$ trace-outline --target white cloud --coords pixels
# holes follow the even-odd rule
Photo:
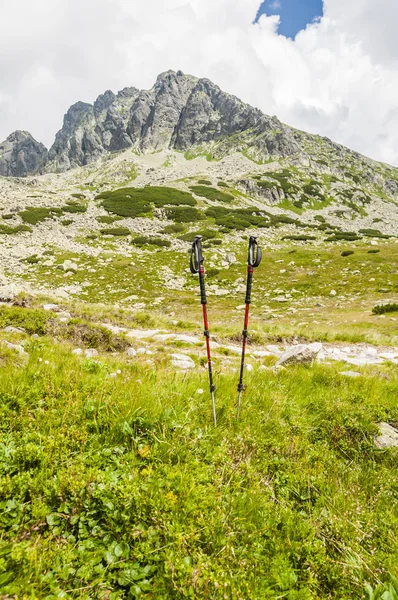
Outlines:
[[[269,6],[272,10],[276,10],[280,9],[282,5],[281,4],[280,0],[272,0],[274,1],[270,3]]]
[[[3,5],[0,26],[0,141],[15,129],[28,129],[38,139],[50,145],[68,107],[77,100],[93,101],[98,94],[110,88],[115,91],[129,85],[150,88],[158,73],[171,68],[211,79],[225,90],[294,126],[330,137],[372,157],[398,164],[398,39],[395,33],[398,11],[397,0],[350,0],[324,0],[324,17],[299,34],[294,41],[277,34],[278,17],[261,16],[258,24],[252,24],[262,0],[34,0],[17,0]]]

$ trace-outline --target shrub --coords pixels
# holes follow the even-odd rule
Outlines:
[[[4,225],[0,224],[0,234],[6,234],[11,235],[16,234],[22,232],[28,232],[32,233],[32,229],[28,226],[24,225],[19,225],[15,227],[11,227]]]
[[[222,228],[222,231],[237,230],[243,230],[252,226],[261,227],[270,227],[271,223],[268,217],[264,217],[257,208],[239,209],[232,210],[222,207],[211,207],[206,210],[206,215],[215,219],[216,224]]]
[[[13,218],[14,218],[15,214],[9,213],[5,213],[7,214],[3,214],[2,217],[5,220],[9,220]]]
[[[356,241],[361,239],[362,238],[355,233],[351,232],[333,232],[333,233],[328,239],[327,237],[325,241],[329,242],[338,241],[346,241],[351,242]]]
[[[71,213],[84,213],[87,211],[87,207],[84,205],[80,203],[73,201],[68,201],[67,204],[62,207],[62,211],[64,212]]]
[[[374,229],[360,229],[359,232],[360,233],[368,237],[372,237],[384,239],[390,239],[391,236],[383,234],[378,230]]]
[[[325,223],[326,221],[326,219],[321,215],[315,215],[314,219],[319,222],[321,223]]]
[[[54,216],[60,216],[62,213],[61,209],[57,208],[35,207],[27,207],[25,210],[19,213],[24,223],[28,223],[32,225],[36,225],[36,224]]]
[[[25,262],[28,264],[37,264],[40,260],[40,258],[36,256],[38,255],[33,255],[31,256],[26,258],[24,261]]]
[[[200,179],[199,181],[198,179],[198,184],[207,186],[211,186],[212,184],[212,182],[208,180]]]
[[[179,223],[186,223],[195,222],[204,218],[203,213],[197,209],[189,206],[186,207],[182,206],[183,207],[166,208],[166,215],[168,219],[173,220]]]
[[[369,249],[368,252],[368,254],[375,254],[380,253],[380,249]]]
[[[161,233],[165,233],[168,234],[175,233],[180,233],[185,231],[186,230],[186,226],[185,226],[181,223],[174,223],[176,224],[172,224],[165,226]]]
[[[215,268],[208,268],[210,269],[206,269],[206,274],[208,278],[211,278],[216,276],[220,274],[220,270],[219,270]]]
[[[226,183],[222,181],[219,181],[217,185],[220,187],[227,188],[229,188],[229,185]]]
[[[342,257],[347,257],[354,254],[354,251],[350,250],[346,250],[348,251],[343,251],[341,254]]]
[[[102,206],[109,212],[124,217],[132,217],[145,216],[151,213],[153,207],[161,208],[168,205],[175,206],[183,205],[192,207],[197,204],[196,200],[189,193],[178,190],[174,188],[149,186],[144,188],[122,188],[112,191],[100,193],[96,198],[102,200]]]
[[[71,194],[72,198],[80,199],[84,199],[87,197],[84,194],[80,193],[73,193]]]
[[[168,240],[162,238],[154,237],[150,237],[142,235],[140,235],[132,239],[132,244],[139,246],[148,245],[153,245],[161,247],[170,247],[172,243]]]
[[[380,315],[393,312],[398,312],[398,303],[388,303],[390,304],[377,305],[372,309],[372,313],[376,315]]]
[[[73,219],[64,219],[60,221],[61,225],[66,226],[68,226],[72,224],[73,223]]]
[[[229,203],[234,199],[231,195],[211,187],[197,186],[193,186],[189,188],[197,195],[201,197],[204,197],[209,200],[214,201],[225,202]]]
[[[282,236],[282,240],[286,240],[305,241],[312,241],[316,240],[316,237],[312,236],[300,235],[287,235],[283,237]]]
[[[100,232],[104,235],[108,235],[120,237],[124,236],[128,236],[131,233],[129,229],[124,227],[121,227],[117,228],[113,228],[101,229]]]
[[[56,325],[53,332],[55,337],[69,340],[76,346],[85,346],[89,348],[93,348],[107,352],[115,352],[124,350],[131,345],[127,340],[114,334],[104,327],[90,323],[87,323],[78,319],[73,319],[66,324]]]
[[[210,240],[204,243],[203,246],[205,248],[209,248],[213,246],[218,246],[222,245],[223,241],[224,240],[218,239],[213,239],[215,240]]]
[[[101,224],[111,224],[118,220],[121,220],[121,217],[113,216],[108,216],[110,215],[106,216],[100,216],[96,217],[96,221]]]
[[[197,236],[202,236],[202,241],[207,241],[213,239],[217,237],[218,232],[214,230],[207,229],[205,230],[201,230],[187,233],[177,238],[183,241],[194,241],[192,240]]]

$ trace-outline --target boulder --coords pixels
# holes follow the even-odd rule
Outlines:
[[[277,361],[276,366],[291,364],[300,364],[311,363],[318,355],[322,351],[323,347],[321,343],[314,343],[308,345],[300,344],[291,347],[287,349]]]
[[[377,447],[383,449],[385,448],[398,447],[398,429],[385,422],[383,422],[378,425],[380,431],[380,435],[375,439],[375,443]]]

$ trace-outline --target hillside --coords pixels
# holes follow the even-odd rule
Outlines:
[[[161,75],[153,89],[144,93],[130,87],[115,95],[108,91],[92,105],[79,103],[68,111],[63,127],[49,152],[24,132],[17,132],[0,150],[0,240],[0,598],[146,599],[299,600],[321,599],[396,600],[398,592],[398,502],[396,480],[398,434],[398,169],[369,160],[326,139],[294,130],[227,95],[209,81],[171,72]],[[214,360],[218,428],[212,425],[198,280],[189,271],[189,250],[196,233],[203,236],[211,338]],[[263,250],[263,263],[255,270],[241,421],[236,422],[236,396],[244,306],[248,235],[256,235]]]

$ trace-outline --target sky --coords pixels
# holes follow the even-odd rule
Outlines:
[[[297,33],[305,28],[317,18],[323,16],[323,4],[322,0],[265,0],[259,8],[256,18],[256,22],[262,14],[271,15],[280,15],[280,21],[278,29],[278,33],[287,37],[294,39]]]
[[[262,6],[260,0],[33,0],[0,0],[0,142],[16,129],[29,130],[36,139],[50,146],[69,106],[79,100],[91,102],[108,88],[117,91],[127,86],[150,89],[159,73],[171,69],[211,79],[224,90],[297,128],[328,137],[373,158],[398,165],[398,37],[395,30],[398,17],[398,0],[323,0],[323,13],[314,0],[269,0]]]

